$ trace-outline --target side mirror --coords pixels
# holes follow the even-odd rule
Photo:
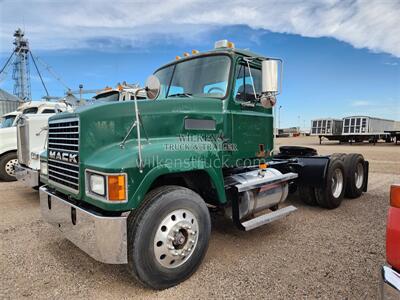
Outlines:
[[[159,80],[155,75],[150,75],[152,76],[149,76],[146,82],[146,86],[145,89],[147,97],[150,100],[155,100],[159,95],[161,87],[161,84]]]
[[[274,95],[278,93],[278,60],[263,60],[262,63],[262,93],[268,94],[272,94]]]

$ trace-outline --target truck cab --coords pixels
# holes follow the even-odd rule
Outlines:
[[[136,85],[129,85],[125,83],[126,84],[120,84],[115,88],[106,87],[105,89],[95,95],[93,98],[94,101],[111,102],[115,102],[132,100],[134,99],[134,95],[137,90],[140,90],[140,87]],[[137,95],[137,99],[146,99],[146,93],[142,90],[140,91],[139,91]]]
[[[15,111],[10,113],[6,114],[1,117],[0,130],[0,164],[1,168],[0,173],[0,180],[8,180],[13,175],[14,171],[14,166],[17,161],[15,156],[16,144],[16,124],[20,115],[23,114],[19,111]]]
[[[216,43],[215,49],[202,53],[194,51],[157,69],[149,79],[144,90],[148,99],[139,100],[135,91],[133,101],[106,103],[77,108],[73,113],[52,116],[49,120],[49,136],[46,156],[43,160],[41,172],[47,176],[47,185],[40,188],[40,204],[43,219],[60,229],[65,237],[98,261],[114,264],[127,264],[130,273],[143,285],[156,289],[168,288],[186,279],[197,269],[205,255],[211,230],[209,207],[224,214],[240,230],[248,231],[288,215],[297,209],[292,205],[283,205],[289,192],[298,190],[307,203],[331,209],[338,207],[344,196],[357,197],[366,191],[368,164],[361,156],[342,155],[318,156],[315,150],[302,147],[285,147],[279,154],[274,146],[274,118],[273,107],[280,89],[281,60],[235,48],[233,43],[224,40]]]
[[[0,129],[0,179],[4,181],[12,181],[16,180],[15,175],[15,167],[18,163],[17,152],[17,125],[20,120],[26,116],[31,116],[39,114],[49,116],[59,111],[65,110],[65,104],[54,103],[45,101],[32,101],[23,104],[14,112],[7,114],[2,117],[2,123]],[[47,125],[47,122],[43,123]]]

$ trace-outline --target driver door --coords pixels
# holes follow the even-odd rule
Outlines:
[[[261,93],[261,65],[250,65],[250,70],[247,63],[243,61],[237,65],[233,94],[233,103],[231,103],[232,135],[232,143],[236,145],[236,151],[232,151],[232,158],[239,164],[247,159],[254,159],[268,156],[273,147],[273,122],[272,109],[268,109],[261,106],[257,100]]]

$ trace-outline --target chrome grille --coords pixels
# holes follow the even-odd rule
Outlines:
[[[20,164],[27,165],[29,164],[30,157],[29,146],[29,125],[27,121],[27,119],[22,116],[18,123],[17,128],[17,132],[18,158]]]
[[[48,166],[49,182],[62,187],[67,190],[74,192],[79,192],[79,120],[75,118],[71,119],[53,120],[49,121],[48,144]],[[71,156],[76,157],[76,162],[70,159]]]

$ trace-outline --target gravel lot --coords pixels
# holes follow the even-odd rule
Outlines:
[[[370,162],[370,180],[368,193],[355,200],[345,200],[337,210],[328,210],[305,206],[295,196],[287,201],[298,207],[298,211],[286,218],[247,233],[237,231],[229,221],[213,216],[213,230],[208,253],[201,267],[190,279],[176,287],[158,292],[142,288],[130,278],[124,266],[106,265],[95,261],[65,239],[53,228],[41,221],[39,208],[38,193],[17,182],[9,183],[0,182],[0,209],[1,213],[0,230],[1,247],[0,251],[0,299],[32,297],[39,298],[113,298],[161,299],[173,297],[179,299],[218,298],[253,298],[274,299],[285,298],[370,299],[376,296],[379,266],[385,261],[385,225],[390,183],[400,182],[400,146],[381,144],[373,145],[342,145],[332,144],[318,145],[317,138],[286,138],[278,139],[279,144],[313,145],[322,154],[337,152],[361,152]]]

